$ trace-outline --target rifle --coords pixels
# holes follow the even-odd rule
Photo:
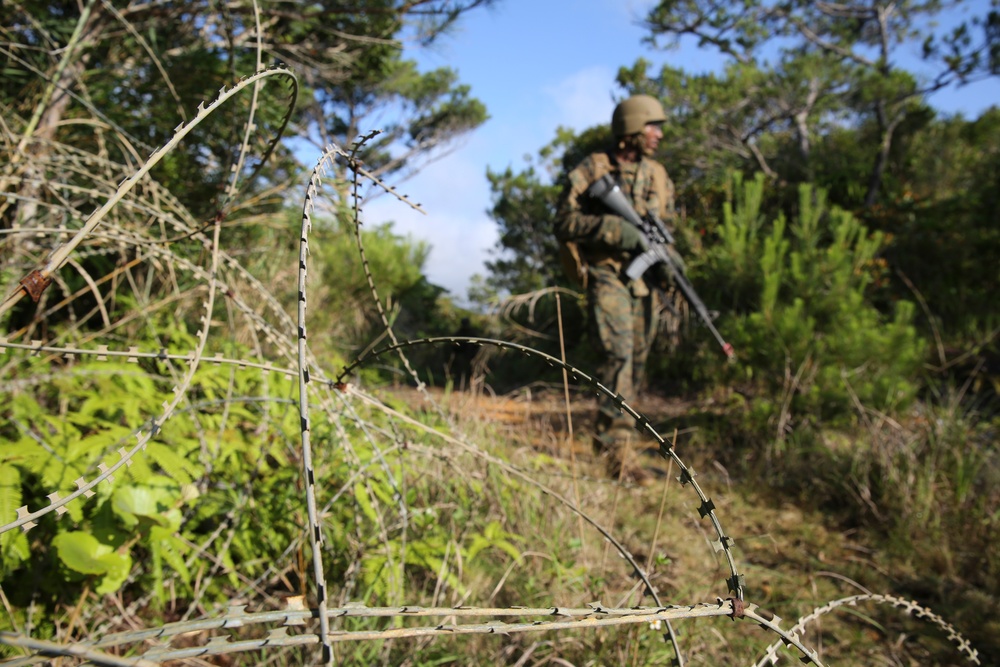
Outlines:
[[[695,310],[721,346],[728,359],[732,360],[734,356],[733,346],[725,341],[714,325],[708,311],[691,284],[672,258],[666,247],[674,244],[674,239],[665,225],[654,213],[648,212],[645,217],[639,216],[610,174],[606,174],[591,185],[587,191],[588,195],[599,200],[614,212],[636,227],[643,233],[648,245],[644,251],[632,260],[625,272],[631,281],[640,277],[651,267],[661,262],[665,265],[687,301]]]

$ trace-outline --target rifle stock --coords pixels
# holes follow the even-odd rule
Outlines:
[[[665,246],[674,244],[674,239],[662,221],[656,216],[650,213],[644,218],[638,214],[610,175],[605,175],[593,183],[588,189],[589,195],[600,200],[610,209],[636,227],[643,233],[651,247],[634,258],[625,271],[631,281],[640,277],[651,267],[661,262],[666,265],[676,285],[721,346],[723,351],[730,360],[734,359],[734,347],[724,340],[714,325],[710,313],[684,274],[676,265]]]

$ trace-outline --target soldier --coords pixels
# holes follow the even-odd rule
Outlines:
[[[612,114],[611,127],[615,142],[610,150],[591,154],[570,172],[562,193],[556,223],[556,234],[565,258],[571,258],[572,268],[587,291],[590,335],[602,357],[597,376],[601,383],[630,401],[643,386],[645,365],[658,325],[658,305],[656,293],[641,278],[631,282],[624,273],[630,258],[642,250],[644,239],[637,228],[585,193],[590,185],[605,174],[611,173],[640,216],[652,211],[669,224],[674,218],[674,187],[664,167],[651,158],[663,136],[662,124],[666,119],[662,106],[654,97],[637,94],[619,103]],[[601,396],[595,423],[594,447],[596,453],[606,457],[609,475],[639,484],[652,482],[651,474],[638,463],[630,443],[636,436],[632,419],[618,410],[610,399]]]

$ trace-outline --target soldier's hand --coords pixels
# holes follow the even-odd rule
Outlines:
[[[622,234],[621,248],[627,252],[638,254],[650,248],[647,240],[642,232],[629,222],[621,220]]]
[[[648,241],[639,229],[619,216],[604,215],[597,235],[599,240],[613,248],[619,248],[634,255],[649,249]]]

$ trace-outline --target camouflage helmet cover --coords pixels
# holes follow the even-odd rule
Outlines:
[[[665,113],[660,102],[652,96],[646,95],[635,95],[617,104],[612,115],[611,129],[615,137],[623,137],[641,132],[648,123],[661,123],[666,121]]]

